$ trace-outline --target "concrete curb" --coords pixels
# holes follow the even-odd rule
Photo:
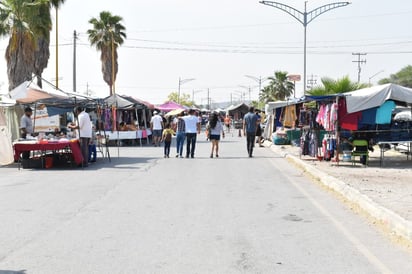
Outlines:
[[[284,157],[292,160],[299,166],[324,185],[344,196],[349,201],[357,205],[375,219],[382,223],[391,230],[395,234],[404,238],[407,240],[412,242],[412,222],[405,219],[394,212],[378,204],[364,194],[360,193],[357,189],[349,186],[340,180],[321,171],[299,159],[298,157],[291,155],[284,151],[280,152],[270,145],[269,146],[272,151],[276,152]]]

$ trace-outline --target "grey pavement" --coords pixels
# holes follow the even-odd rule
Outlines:
[[[204,135],[199,135],[195,159],[175,159],[173,147],[171,158],[163,159],[163,148],[150,146],[122,147],[110,147],[111,161],[99,158],[98,162],[86,168],[74,168],[40,170],[18,169],[16,165],[1,168],[0,195],[0,274],[98,273],[407,273],[412,267],[411,255],[392,243],[364,218],[355,214],[332,195],[313,183],[281,154],[266,148],[256,148],[253,159],[247,157],[245,140],[235,133],[221,142],[220,158],[209,159],[210,143],[205,141]]]
[[[387,155],[384,161],[385,166],[381,166],[379,148],[375,146],[375,151],[370,154],[370,166],[366,167],[354,166],[350,163],[339,162],[339,164],[331,162],[320,162],[316,159],[309,157],[301,156],[299,148],[287,145],[283,146],[274,145],[270,142],[266,141],[264,145],[276,153],[288,159],[304,170],[312,177],[326,187],[342,195],[345,199],[358,207],[385,227],[392,233],[403,238],[412,246],[412,184],[410,179],[412,175],[412,162],[404,154],[394,151],[385,152]]]

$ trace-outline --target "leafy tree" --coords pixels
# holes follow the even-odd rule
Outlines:
[[[288,72],[275,71],[274,76],[268,78],[270,81],[269,85],[263,88],[259,100],[266,102],[280,100],[285,100],[293,94],[294,86],[293,82],[289,81],[287,77]]]
[[[35,55],[35,51],[37,47],[37,40],[41,30],[47,29],[47,25],[41,16],[42,7],[47,4],[50,0],[34,0],[30,1],[24,0],[4,0],[0,2],[0,36],[9,36],[9,42],[6,51],[5,56],[7,64],[7,71],[9,83],[9,90],[11,90],[27,80],[31,80],[34,71]]]
[[[412,66],[408,65],[395,74],[391,74],[389,78],[385,78],[380,80],[378,83],[381,84],[392,83],[400,85],[406,87],[412,88]]]
[[[34,73],[37,77],[37,84],[42,88],[42,80],[41,76],[45,68],[47,67],[50,55],[50,32],[52,28],[51,11],[52,7],[58,9],[66,0],[50,0],[48,1],[44,1],[39,7],[39,16],[37,19],[38,23],[36,26],[36,33],[38,33],[37,46],[34,53],[35,55],[34,69]]]
[[[322,85],[320,85],[316,86],[307,92],[310,95],[317,96],[343,93],[363,88],[367,87],[367,84],[363,84],[351,81],[348,76],[346,76],[340,79],[334,80],[328,77],[324,77],[321,79]]]
[[[180,96],[180,104],[185,106],[192,107],[194,104],[195,103],[191,100],[191,96],[189,94],[181,93]],[[173,92],[168,95],[167,101],[171,101],[178,102],[179,96],[178,92]]]
[[[113,15],[108,11],[102,11],[99,16],[99,18],[93,18],[89,20],[89,23],[93,25],[93,29],[86,30],[89,36],[89,40],[92,46],[95,46],[97,50],[101,51],[101,57],[103,78],[110,88],[110,95],[114,94],[114,84],[118,70],[118,65],[117,58],[118,60],[117,48],[124,43],[124,39],[126,38],[125,27],[120,23],[123,19],[122,17]],[[114,61],[114,74],[112,67]]]

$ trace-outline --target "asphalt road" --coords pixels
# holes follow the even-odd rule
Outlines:
[[[266,148],[255,148],[254,158],[247,158],[245,139],[237,136],[236,132],[222,141],[219,158],[209,158],[210,143],[206,142],[203,134],[199,136],[195,159],[175,158],[174,147],[170,158],[163,158],[163,148],[150,146],[110,148],[112,162],[99,158],[98,162],[84,169],[18,170],[16,166],[0,168],[0,274],[97,273],[327,273],[411,273],[412,257],[402,246],[398,246],[362,216],[357,215],[332,194],[321,188],[285,159]]]

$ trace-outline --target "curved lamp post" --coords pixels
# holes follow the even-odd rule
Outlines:
[[[304,88],[303,92],[304,96],[306,92],[306,29],[307,25],[317,17],[326,12],[333,9],[345,6],[350,4],[350,2],[338,2],[324,5],[313,10],[309,12],[306,11],[306,7],[307,1],[305,1],[305,8],[304,13],[294,8],[284,4],[276,2],[270,1],[260,1],[261,4],[268,5],[279,9],[287,13],[299,21],[304,27],[304,75],[303,84]]]
[[[195,78],[183,79],[182,80],[179,76],[178,87],[178,102],[176,103],[180,104],[180,88],[182,84],[183,86],[183,84],[188,82],[191,81],[195,80]]]
[[[380,70],[380,71],[369,77],[369,82],[368,83],[370,87],[371,85],[371,79],[378,75],[379,74],[383,72],[384,72],[384,70]]]

